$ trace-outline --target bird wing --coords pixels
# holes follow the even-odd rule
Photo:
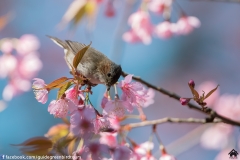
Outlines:
[[[67,46],[66,42],[59,39],[55,37],[49,36],[47,34],[47,38],[48,37],[55,43],[62,48],[66,49],[67,47]]]
[[[66,45],[67,43],[68,49],[69,47],[74,54],[78,53],[81,49],[87,46],[87,45],[77,42],[68,40],[66,40]],[[93,54],[92,56],[102,57],[106,57],[105,55],[92,47],[89,47],[87,51],[87,53],[89,53]]]
[[[87,45],[83,44],[73,41],[67,40],[66,41],[65,40],[66,44],[71,51],[75,54],[79,52],[79,51]]]

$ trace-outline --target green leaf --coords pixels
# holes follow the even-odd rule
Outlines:
[[[207,99],[210,95],[216,91],[219,85],[217,85],[217,87],[210,91],[204,98],[205,99]]]
[[[72,84],[71,82],[67,82],[59,89],[57,99],[60,99],[65,92]]]
[[[188,84],[191,91],[194,97],[194,100],[199,99],[199,95],[197,91],[190,85]]]
[[[62,77],[60,78],[55,80],[47,85],[45,88],[47,88],[51,89],[66,81],[69,79],[66,77]]]
[[[76,69],[81,60],[85,53],[87,51],[90,46],[92,42],[87,46],[86,46],[79,51],[75,56],[73,60],[73,67]]]

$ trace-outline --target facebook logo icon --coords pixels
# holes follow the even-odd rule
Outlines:
[[[1,160],[5,158],[5,155],[0,155],[0,158]]]

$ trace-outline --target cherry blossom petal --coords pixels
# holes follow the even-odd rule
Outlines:
[[[39,41],[37,37],[31,34],[26,34],[22,36],[21,36],[17,44],[17,53],[21,55],[25,55],[32,52],[37,50],[40,46],[40,45]]]
[[[33,84],[33,88],[35,96],[35,98],[36,98],[38,102],[45,104],[47,102],[48,98],[48,90],[44,88],[46,85],[44,81],[44,80],[37,78],[32,79],[34,80]]]
[[[110,147],[116,147],[117,145],[117,138],[116,140],[117,133],[113,133],[101,132],[100,135],[101,135],[100,139],[100,143],[103,144],[105,144],[109,146]]]

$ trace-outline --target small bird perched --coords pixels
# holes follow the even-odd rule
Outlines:
[[[102,53],[98,51],[91,47],[89,47],[83,56],[80,62],[77,67],[77,72],[86,77],[93,84],[105,84],[109,90],[111,86],[117,82],[122,72],[121,66],[116,64],[109,59]],[[63,41],[57,38],[50,36],[48,36],[51,40],[64,49],[65,56],[64,57],[67,64],[71,71],[74,56],[83,48],[87,46],[84,44],[68,40]]]

